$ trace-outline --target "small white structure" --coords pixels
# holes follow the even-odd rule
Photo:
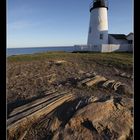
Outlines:
[[[108,11],[107,1],[103,0],[95,0],[91,3],[90,8],[90,20],[89,27],[88,38],[87,45],[94,46],[95,44],[95,46],[103,44],[108,44],[108,16],[107,9]]]
[[[89,45],[74,45],[74,51],[86,51],[101,52],[133,52],[133,44],[103,44],[99,45],[93,45],[95,46]]]
[[[134,34],[132,32],[128,34],[126,38],[127,38],[129,44],[133,44],[134,38]]]
[[[108,43],[111,44],[128,44],[127,36],[124,34],[109,34],[108,38],[109,37]]]

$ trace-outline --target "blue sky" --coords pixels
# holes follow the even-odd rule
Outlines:
[[[22,47],[30,47],[53,46],[69,46],[77,44],[86,44],[87,40],[89,24],[90,14],[89,9],[89,5],[92,0],[7,0],[7,48]],[[132,0],[109,0],[108,19],[109,17],[109,33],[120,33],[127,34],[133,31],[133,4]]]

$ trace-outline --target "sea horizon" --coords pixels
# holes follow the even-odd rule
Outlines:
[[[24,48],[45,48],[50,47],[48,48],[53,47],[74,47],[76,45],[68,45],[60,46],[62,45],[58,46],[39,46],[27,47],[8,47],[5,49],[13,49],[17,48],[15,49],[19,48],[17,49]]]
[[[44,53],[42,52],[57,51],[63,51],[70,52],[74,51],[74,46],[45,46],[47,47],[44,46],[42,47],[22,47],[10,48],[6,48],[7,54],[6,52],[7,56],[18,55],[23,54],[27,54],[42,53],[40,52]]]

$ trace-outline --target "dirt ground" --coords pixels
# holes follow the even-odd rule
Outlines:
[[[99,98],[105,98],[109,96],[114,96],[118,93],[112,89],[108,89],[97,86],[87,87],[89,86],[78,85],[79,81],[92,77],[94,75],[99,75],[104,77],[110,80],[115,80],[127,85],[132,94],[121,94],[121,97],[132,99],[133,97],[133,54],[129,53],[107,53],[103,54],[97,53],[75,53],[55,52],[46,53],[30,55],[12,56],[7,59],[7,117],[12,110],[17,107],[23,105],[41,97],[50,92],[55,90],[61,92],[68,91],[73,94],[77,97],[70,103],[65,104],[65,106],[58,108],[57,112],[59,112],[59,117],[56,117],[56,112],[51,112],[47,117],[47,119],[50,115],[53,120],[57,121],[56,125],[62,122],[63,127],[65,126],[72,116],[73,114],[67,117],[63,118],[62,114],[66,112],[69,107],[79,102],[79,100],[85,97],[95,96]],[[46,139],[50,140],[54,138],[55,139],[55,135],[50,128],[51,126],[48,125],[48,119],[43,120],[43,125],[41,125],[41,120],[39,121],[40,123],[34,125],[28,133],[24,139]],[[71,137],[67,139],[72,139],[72,137]],[[59,134],[61,131],[59,129]],[[72,133],[71,131],[67,133]],[[103,138],[98,137],[99,139]],[[58,120],[56,119],[61,118]]]

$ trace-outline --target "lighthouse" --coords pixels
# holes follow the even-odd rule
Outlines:
[[[108,44],[108,12],[107,14],[108,10],[108,1],[106,0],[93,0],[93,1],[90,6],[90,19],[89,28],[87,44],[89,46],[95,47],[100,45],[103,44]]]

